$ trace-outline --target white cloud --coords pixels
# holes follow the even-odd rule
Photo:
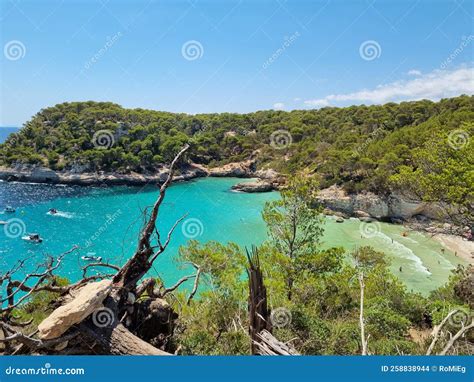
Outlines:
[[[312,100],[308,100],[304,101],[304,103],[311,106],[320,107],[328,106],[329,105],[329,101],[325,99],[314,99]]]
[[[422,72],[418,70],[414,69],[413,69],[407,72],[408,75],[413,76],[418,76],[422,75]]]
[[[283,109],[285,105],[284,103],[279,102],[274,104],[273,103],[273,108],[276,109]]]
[[[378,104],[389,102],[396,102],[425,99],[438,100],[442,98],[451,97],[463,94],[474,94],[474,68],[470,67],[463,67],[455,70],[436,70],[428,74],[424,74],[414,79],[403,81],[398,81],[383,85],[379,85],[375,89],[369,90],[365,89],[357,92],[342,94],[332,94],[320,99],[305,100],[304,104],[315,106],[325,106],[331,104],[344,102]]]

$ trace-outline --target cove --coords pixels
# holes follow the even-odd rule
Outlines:
[[[82,274],[81,267],[88,263],[80,258],[89,253],[102,257],[103,261],[121,265],[129,258],[136,248],[138,234],[143,223],[143,210],[155,202],[158,192],[156,186],[136,187],[78,187],[1,182],[0,187],[0,211],[8,204],[16,207],[16,213],[0,215],[0,220],[21,219],[27,232],[39,232],[45,241],[38,245],[25,242],[19,237],[7,237],[2,226],[0,234],[0,266],[2,270],[9,269],[19,258],[30,257],[26,270],[31,272],[35,265],[45,260],[48,254],[57,255],[78,244],[80,250],[67,256],[57,274],[74,281],[78,280]],[[162,277],[168,286],[190,271],[181,267],[175,260],[179,247],[186,244],[190,238],[203,242],[214,240],[223,243],[234,242],[242,246],[258,245],[266,239],[266,230],[261,214],[264,203],[279,198],[278,192],[249,194],[232,192],[230,187],[242,180],[233,178],[204,178],[190,182],[176,183],[169,188],[159,216],[159,227],[164,237],[177,219],[187,214],[182,224],[176,229],[169,247],[156,261],[150,273]],[[391,262],[391,269],[410,289],[425,294],[446,282],[452,269],[464,262],[448,251],[441,252],[442,246],[425,234],[410,231],[408,237],[401,234],[406,230],[401,226],[378,222],[380,230],[369,238],[361,235],[360,221],[352,218],[340,224],[329,216],[325,221],[324,247],[341,246],[348,250],[358,246],[369,245],[386,253]],[[61,212],[54,216],[46,214],[51,207]]]

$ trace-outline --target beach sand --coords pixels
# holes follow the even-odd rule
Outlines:
[[[442,244],[446,248],[453,252],[456,252],[459,257],[465,260],[472,265],[474,264],[474,241],[468,241],[459,236],[443,234],[436,234],[433,238]]]

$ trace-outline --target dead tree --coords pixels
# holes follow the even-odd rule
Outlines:
[[[460,321],[460,328],[454,335],[448,330],[445,331],[445,335],[449,336],[448,340],[442,348],[438,355],[445,355],[454,347],[455,343],[469,331],[474,327],[474,317],[470,317],[470,314],[465,314],[465,317],[462,317]],[[426,355],[431,355],[437,343],[443,334],[443,330],[452,319],[457,313],[461,313],[462,316],[464,312],[458,309],[454,309],[447,314],[444,318],[439,325],[435,326],[431,334],[433,338],[428,348]]]
[[[260,267],[258,252],[257,247],[252,247],[251,253],[247,250],[247,257],[249,265],[247,269],[249,284],[249,300],[248,304],[249,312],[249,332],[251,340],[251,353],[257,355],[296,355],[299,353],[289,345],[282,342],[275,338],[271,333],[272,329],[270,314],[267,304],[267,292],[264,284],[262,271]]]
[[[261,331],[266,330],[271,331],[270,313],[267,306],[267,300],[266,289],[263,281],[263,277],[259,262],[258,251],[255,247],[252,247],[252,251],[250,253],[247,249],[247,257],[249,265],[247,269],[249,284],[249,332],[252,343],[251,346],[252,354],[258,354],[259,348],[257,344],[261,339],[257,336]]]
[[[156,226],[160,208],[166,195],[166,191],[172,181],[176,165],[189,146],[186,145],[176,156],[171,164],[165,181],[161,184],[158,197],[148,217],[145,211],[145,223],[140,235],[137,248],[133,256],[121,267],[110,264],[91,264],[83,268],[83,278],[78,282],[65,287],[55,285],[53,271],[57,269],[66,255],[77,248],[60,255],[57,259],[51,258],[34,272],[29,274],[21,281],[11,279],[17,271],[23,268],[26,260],[21,261],[10,270],[0,277],[0,286],[7,281],[7,296],[1,299],[3,305],[7,303],[6,308],[1,309],[0,327],[4,335],[0,342],[5,344],[5,352],[11,354],[49,353],[72,354],[145,354],[164,355],[170,354],[164,350],[173,328],[173,323],[177,316],[168,303],[164,300],[164,296],[178,288],[184,281],[194,278],[195,282],[189,300],[195,295],[200,274],[200,268],[195,265],[196,273],[185,277],[172,287],[155,288],[156,280],[149,279],[139,282],[151,268],[154,262],[166,249],[177,226],[185,216],[176,221],[163,241]],[[22,323],[15,322],[11,313],[35,293],[43,290],[58,293],[56,308],[40,325],[33,333],[25,334],[20,330]],[[107,268],[111,273],[87,276],[87,270],[94,267]],[[32,280],[36,280],[31,288],[27,286]],[[26,292],[17,299],[19,292]]]
[[[362,271],[361,270],[358,276],[360,289],[360,305],[359,320],[360,332],[362,348],[361,355],[367,355],[368,341],[370,336],[369,334],[366,338],[365,331],[364,308],[364,289],[365,291],[364,275]]]

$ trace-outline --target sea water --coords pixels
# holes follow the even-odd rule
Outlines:
[[[88,255],[100,256],[103,262],[121,265],[134,253],[146,208],[152,206],[158,195],[157,186],[135,187],[87,187],[0,182],[0,212],[8,205],[15,207],[17,212],[0,214],[0,220],[7,221],[14,219],[23,234],[8,232],[9,225],[0,226],[0,273],[12,266],[18,259],[29,258],[24,271],[32,271],[36,265],[46,260],[49,255],[56,256],[76,245],[80,248],[65,257],[57,273],[74,282],[82,277],[82,269],[88,262],[81,257]],[[159,214],[158,225],[163,241],[177,219],[184,217],[182,223],[178,225],[166,250],[154,263],[150,275],[159,275],[169,286],[191,271],[176,261],[179,248],[193,238],[203,243],[212,240],[223,243],[234,242],[243,247],[260,244],[267,239],[266,228],[261,216],[265,202],[278,199],[278,192],[246,194],[231,191],[231,186],[242,180],[234,178],[204,178],[198,180],[174,184],[168,190]],[[356,219],[349,219],[340,224],[333,218],[327,217],[324,224],[325,231],[322,247],[339,246],[349,250],[361,245],[369,245],[386,253],[391,262],[391,270],[412,290],[427,293],[446,282],[452,270],[463,261],[446,250],[443,254],[441,245],[425,234],[414,232],[405,233],[403,226],[375,222],[370,227]],[[39,233],[44,241],[39,244],[29,243],[20,237],[27,233]],[[47,214],[51,208],[57,209],[57,214]]]

